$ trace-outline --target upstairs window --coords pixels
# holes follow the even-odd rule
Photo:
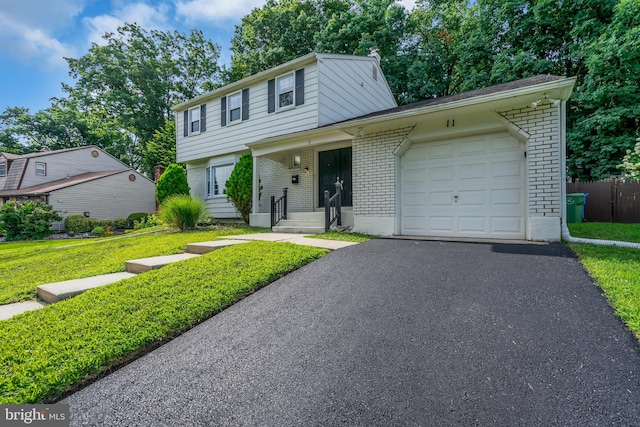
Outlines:
[[[42,162],[36,162],[35,165],[35,174],[39,176],[46,176],[46,163]]]
[[[186,137],[190,135],[196,135],[201,133],[206,130],[206,103],[201,105],[184,111],[183,116],[184,125],[184,129],[183,136]]]
[[[249,89],[247,88],[240,91],[221,98],[221,126],[227,126],[227,124],[235,124],[249,119]]]
[[[293,72],[288,73],[273,79],[269,80],[267,84],[268,94],[268,113],[272,113],[278,110],[283,110],[304,104],[304,69],[300,69]]]
[[[211,167],[206,168],[206,175],[205,179],[206,183],[206,197],[210,198],[211,197],[222,196],[226,194],[226,182],[229,178],[234,167],[233,163],[219,166]]]
[[[6,161],[4,162],[0,162],[0,177],[2,177],[6,176],[7,172],[7,163]]]

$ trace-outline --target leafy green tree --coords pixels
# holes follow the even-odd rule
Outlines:
[[[49,204],[29,201],[24,203],[10,202],[3,204],[0,208],[0,229],[5,231],[5,239],[8,241],[14,240],[35,239],[40,239],[53,233],[50,229],[52,222],[63,220]]]
[[[243,154],[234,168],[229,178],[225,184],[227,200],[231,202],[240,215],[243,221],[248,224],[249,222],[253,199],[252,173],[253,169],[253,159],[251,154]]]
[[[147,144],[144,156],[145,161],[149,166],[164,165],[172,164],[176,162],[176,134],[175,121],[173,120],[165,119],[165,125],[161,128],[156,130],[152,138]]]
[[[134,24],[126,24],[113,33],[104,34],[105,45],[93,44],[88,53],[77,59],[67,58],[71,75],[76,81],[74,85],[62,85],[70,102],[77,106],[77,110],[89,114],[110,129],[132,137],[126,147],[126,151],[115,157],[128,159],[130,165],[140,167],[152,177],[154,163],[143,159],[147,143],[153,138],[156,131],[164,127],[166,119],[173,119],[172,105],[191,98],[216,87],[219,76],[217,61],[219,54],[219,47],[204,38],[200,30],[192,30],[189,35],[178,32],[147,31]]]
[[[605,178],[616,172],[616,167],[628,151],[633,152],[636,138],[640,133],[640,12],[640,0],[621,0],[616,7],[613,21],[599,38],[589,46],[590,55],[586,64],[588,72],[585,76],[583,85],[577,89],[574,95],[574,107],[580,113],[569,130],[567,138],[571,154],[569,161],[570,174],[583,178]]]
[[[170,164],[165,170],[156,183],[156,199],[161,205],[165,199],[173,195],[180,194],[189,195],[189,187],[186,175],[182,166],[175,164]]]
[[[622,164],[616,166],[625,172],[628,177],[635,179],[640,179],[640,138],[638,138],[633,150],[628,149],[623,159]]]

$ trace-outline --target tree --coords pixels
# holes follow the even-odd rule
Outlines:
[[[125,151],[115,154],[121,161],[124,157],[132,167],[140,167],[151,177],[155,163],[145,158],[147,143],[153,138],[156,131],[164,127],[166,119],[173,119],[172,106],[216,87],[219,76],[217,61],[220,47],[203,38],[202,32],[193,29],[189,35],[178,32],[147,31],[134,24],[126,24],[113,33],[104,34],[105,45],[93,44],[88,53],[77,59],[67,58],[71,76],[76,80],[75,85],[62,85],[68,96],[68,102],[76,106],[78,111],[87,113],[101,124],[108,124],[108,128],[130,137]],[[113,146],[119,150],[125,147]]]
[[[243,154],[234,168],[229,178],[225,184],[227,200],[231,202],[241,216],[242,220],[248,224],[249,222],[253,199],[252,173],[253,169],[253,159],[251,154]]]
[[[155,131],[155,132],[152,138],[147,144],[144,156],[146,163],[156,165],[169,165],[176,162],[176,137],[175,120],[165,119],[165,123],[163,127]]]
[[[186,175],[182,166],[175,164],[170,164],[165,170],[156,183],[156,199],[160,205],[164,200],[170,196],[180,194],[189,195],[189,187]]]
[[[5,237],[7,241],[13,240],[34,239],[40,239],[52,233],[50,229],[52,222],[63,220],[56,211],[53,210],[52,206],[42,202],[36,202],[28,201],[24,203],[8,202],[0,206],[0,230],[5,230]]]
[[[633,179],[640,179],[640,138],[638,138],[633,150],[628,149],[623,159],[622,164],[616,166],[625,172],[627,176]]]

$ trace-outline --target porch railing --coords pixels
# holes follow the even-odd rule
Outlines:
[[[325,232],[329,231],[332,224],[336,221],[338,226],[342,226],[341,195],[342,185],[340,181],[335,182],[336,193],[331,197],[328,189],[324,191],[325,224]]]
[[[287,220],[287,194],[288,188],[284,188],[282,196],[276,200],[275,196],[271,196],[271,206],[270,210],[271,218],[271,227],[276,225],[283,219]]]

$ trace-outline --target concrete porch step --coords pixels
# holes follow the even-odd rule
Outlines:
[[[134,274],[125,272],[116,273],[90,277],[81,279],[77,279],[41,285],[37,287],[37,293],[39,298],[49,303],[54,303],[64,299],[70,298],[91,289],[109,284],[134,276]]]
[[[230,239],[228,240],[223,240],[204,242],[200,242],[192,244],[188,244],[186,248],[186,253],[197,254],[203,254],[208,253],[220,248],[247,242],[247,240],[236,240]]]
[[[125,268],[127,272],[137,274],[150,271],[156,269],[158,269],[168,264],[188,259],[199,256],[198,254],[190,253],[182,253],[184,254],[179,254],[146,258],[127,261],[125,263]]]
[[[324,233],[324,220],[319,221],[315,220],[281,220],[276,226],[272,227],[272,231],[276,233],[294,233],[311,234]]]

